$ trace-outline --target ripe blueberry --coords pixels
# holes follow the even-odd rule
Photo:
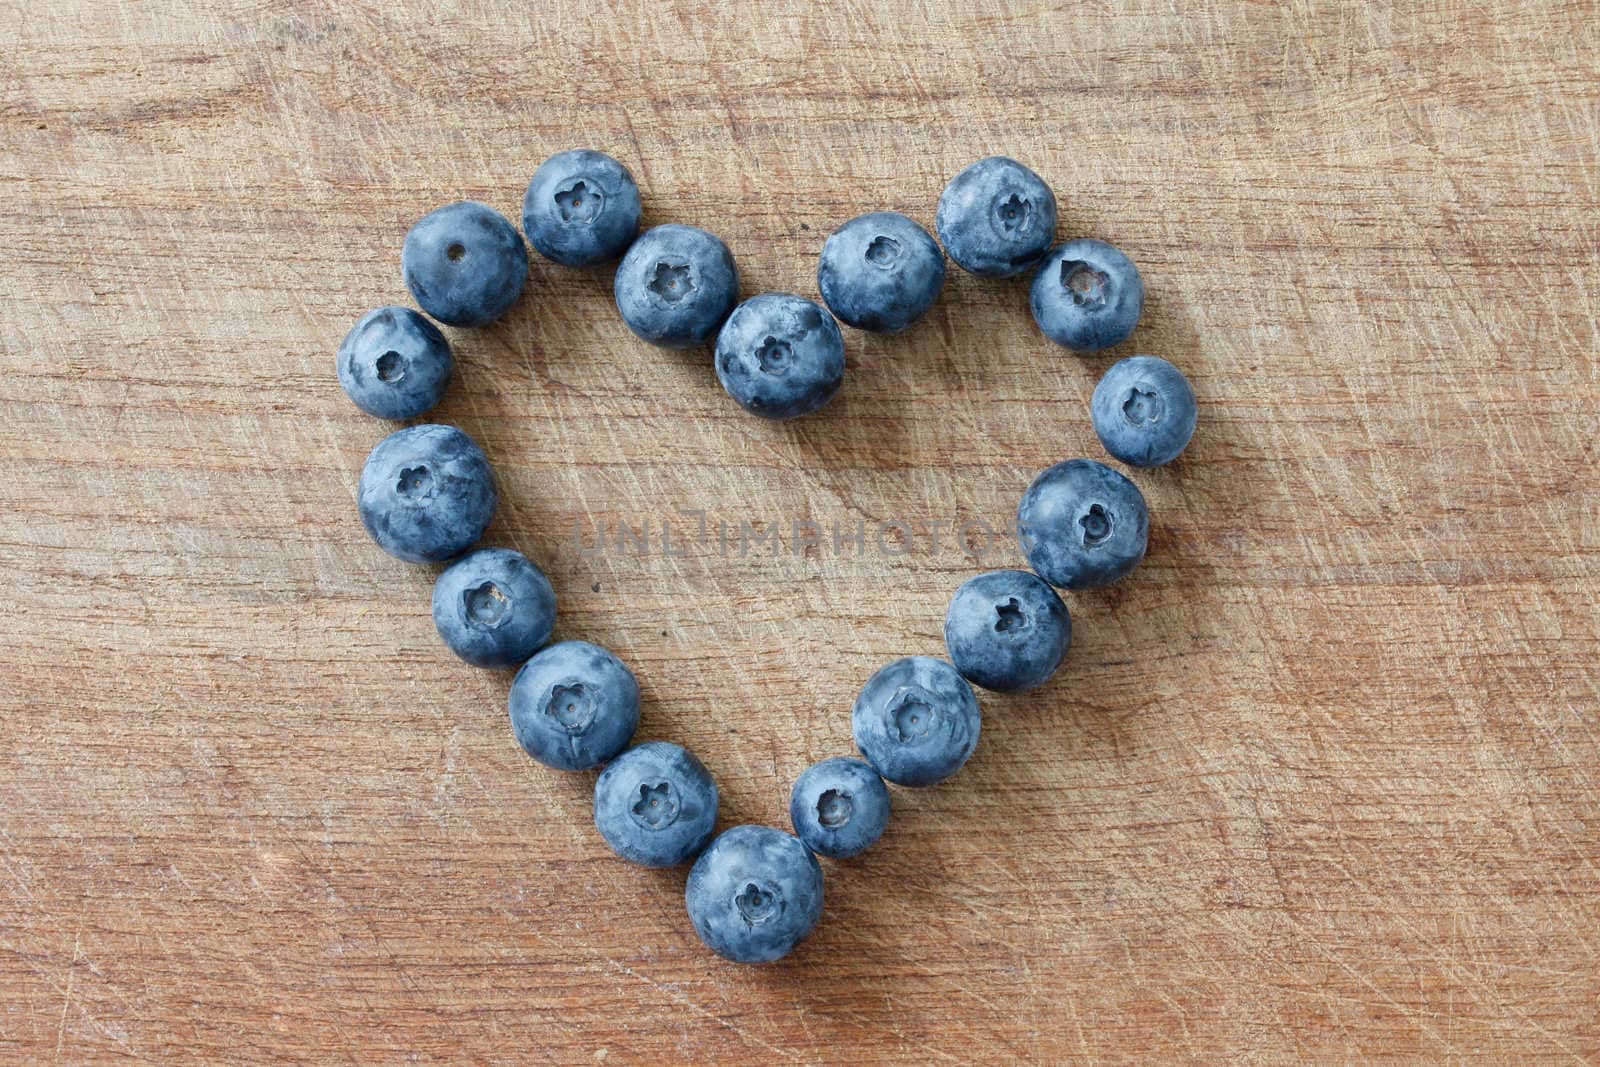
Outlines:
[[[1119,344],[1131,334],[1142,314],[1144,289],[1139,273],[1130,259],[1113,246],[1099,240],[1081,239],[1065,243],[1052,251],[1037,268],[1031,288],[1031,309],[1036,322],[1045,335],[1063,346],[1080,351],[1096,351]]]
[[[556,616],[556,593],[542,571],[518,551],[502,548],[489,548],[472,551],[448,567],[435,582],[431,613],[442,640],[462,659],[478,667],[509,668],[522,664],[548,641]]]
[[[709,772],[699,760],[679,745],[663,742],[648,742],[626,750],[607,766],[597,780],[595,790],[595,826],[613,850],[624,859],[643,866],[659,868],[677,866],[699,854],[713,833],[719,806],[719,792]]]
[[[704,230],[682,225],[665,225],[652,228],[639,237],[625,255],[614,277],[614,298],[625,324],[641,339],[665,348],[687,348],[707,342],[730,313],[738,298],[738,274],[732,255],[725,243]]]
[[[811,300],[785,294],[761,294],[737,306],[717,336],[715,370],[726,391],[749,412],[768,419],[790,419],[822,408],[841,388],[845,366],[844,346],[841,332],[830,314]]]
[[[785,956],[813,930],[823,910],[823,874],[813,854],[794,836],[766,826],[739,825],[724,832],[702,853],[689,874],[684,897],[692,924],[704,943],[726,959],[742,963],[767,963]]]
[[[425,424],[395,431],[376,446],[367,459],[359,484],[359,509],[363,525],[381,548],[398,558],[417,563],[449,560],[476,543],[494,515],[498,498],[488,460],[477,444],[464,432],[452,426]]]
[[[377,417],[399,421],[420,416],[435,406],[443,396],[455,364],[450,346],[438,328],[418,313],[405,307],[381,307],[364,315],[344,338],[337,355],[337,372],[342,387],[353,402],[365,412]]]
[[[993,691],[1020,691],[1040,686],[1052,675],[1064,657],[1071,641],[1071,623],[1067,608],[1050,585],[1032,573],[1016,570],[999,570],[975,577],[959,587],[948,608],[944,631],[947,649],[954,667],[971,683]]]
[[[855,700],[852,716],[853,737],[860,751],[882,777],[897,784],[917,787],[934,785],[952,776],[967,760],[977,746],[980,728],[980,708],[970,686],[949,663],[928,657],[907,657],[889,664],[872,676]]]
[[[906,216],[891,211],[862,215],[842,225],[826,240],[819,260],[818,285],[825,303],[840,320],[859,329],[888,333],[906,329],[935,304],[944,284],[946,271],[943,252],[926,230]]]
[[[639,720],[639,689],[633,674],[617,657],[601,647],[583,641],[567,641],[552,645],[530,658],[514,678],[508,701],[512,727],[521,746],[533,759],[557,770],[588,770],[615,757],[629,743]]]
[[[936,217],[936,228],[947,255],[963,269],[978,276],[1001,277],[1017,275],[1035,264],[1050,246],[1056,227],[1056,200],[1048,185],[1032,171],[1015,160],[999,156],[983,159],[962,170],[949,183],[940,197]]]
[[[538,252],[550,260],[569,267],[590,267],[621,257],[637,235],[641,210],[639,190],[629,170],[610,156],[597,151],[582,149],[562,152],[550,157],[538,168],[526,191],[523,208],[523,227],[529,241]]]
[[[812,765],[795,781],[790,800],[790,818],[796,834],[805,845],[817,854],[839,859],[852,857],[871,847],[883,834],[889,821],[891,805],[889,791],[877,772],[860,760],[836,757]]]
[[[407,285],[421,309],[444,324],[459,327],[481,327],[495,320],[513,305],[522,291],[528,270],[527,252],[519,233],[505,217],[482,203],[464,200],[438,209],[418,221],[406,235],[402,253],[402,270]]]
[[[1107,371],[1094,391],[1091,406],[1092,421],[1101,443],[1112,456],[1134,467],[1147,468],[1166,464],[1182,453],[1193,435],[1197,419],[1196,398],[1188,381],[1177,368],[1165,360],[1150,356],[1135,356],[1117,362]]]
[[[1103,587],[1127,575],[1145,556],[1148,534],[1148,510],[1139,489],[1123,475],[1100,463],[1082,458],[1055,464],[1040,474],[1026,490],[1018,509],[1019,540],[1031,567],[1045,580],[1058,587],[1075,589]]]

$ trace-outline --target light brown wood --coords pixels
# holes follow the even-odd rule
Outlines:
[[[654,1061],[1580,1060],[1600,1057],[1600,682],[1597,296],[1600,289],[1600,13],[1593,3],[1261,4],[782,4],[771,14],[701,5],[15,1],[0,10],[0,455],[0,555],[11,589],[0,692],[0,1059]],[[353,506],[360,464],[389,427],[354,410],[332,374],[340,336],[370,306],[405,301],[397,254],[409,222],[448,199],[477,197],[516,217],[524,184],[544,155],[582,144],[614,152],[639,176],[650,222],[695,222],[728,239],[747,290],[815,293],[815,257],[829,228],[864,210],[901,209],[928,225],[945,179],[985,153],[1022,157],[1059,191],[1063,233],[1111,239],[1139,263],[1150,293],[1145,322],[1119,352],[1081,359],[1041,340],[1020,283],[952,278],[930,321],[892,340],[850,333],[847,389],[821,416],[774,427],[744,416],[718,388],[704,352],[661,353],[631,339],[609,303],[610,276],[534,264],[526,296],[504,323],[455,338],[460,372],[437,416],[476,435],[496,463],[505,502],[490,535],[543,563],[561,593],[560,635],[608,644],[636,669],[646,692],[642,736],[687,743],[721,780],[725,822],[785,824],[788,785],[811,760],[850,752],[848,706],[871,670],[899,654],[940,654],[943,608],[962,579],[1020,556],[929,550],[929,523],[1006,522],[1032,473],[1059,458],[1102,455],[1088,422],[1088,394],[1114,355],[1156,352],[1188,371],[1204,404],[1195,444],[1173,468],[1136,476],[1154,512],[1149,561],[1116,589],[1069,597],[1077,629],[1067,668],[1042,693],[985,700],[983,743],[961,776],[929,792],[898,791],[890,835],[861,861],[827,865],[827,915],[801,952],[767,970],[724,965],[696,942],[682,905],[683,872],[643,872],[612,858],[589,824],[592,776],[549,773],[521,755],[504,720],[508,678],[455,663],[431,629],[430,571],[389,560],[365,538]],[[824,548],[799,555],[580,553],[572,531],[671,518],[683,507],[732,522],[821,522]],[[872,548],[870,530],[892,518],[915,523],[913,551],[892,558]],[[868,523],[868,551],[834,553],[827,528]]]

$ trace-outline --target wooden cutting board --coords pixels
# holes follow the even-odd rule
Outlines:
[[[957,4],[595,5],[60,0],[4,4],[0,74],[0,560],[12,589],[0,681],[0,1059],[732,1062],[1558,1060],[1600,1058],[1600,487],[1595,470],[1600,394],[1600,12],[1593,3]],[[824,414],[782,426],[747,418],[718,388],[705,351],[662,353],[633,340],[614,314],[608,272],[573,273],[536,258],[523,301],[497,326],[453,334],[460,371],[436,417],[474,434],[495,462],[505,500],[489,538],[535,557],[560,590],[560,635],[604,643],[634,667],[646,692],[641,736],[688,744],[721,781],[725,823],[785,824],[789,784],[810,761],[851,752],[848,707],[870,672],[901,654],[939,654],[947,598],[969,575],[1022,561],[1003,535],[965,556],[951,535],[967,522],[1004,528],[1033,473],[1068,456],[1103,457],[1087,418],[1092,385],[1117,356],[1149,351],[1183,366],[1201,397],[1200,431],[1180,463],[1136,477],[1154,514],[1148,562],[1115,589],[1069,596],[1076,636],[1066,667],[1043,692],[987,699],[981,747],[948,785],[898,793],[891,833],[861,860],[827,864],[827,916],[812,940],[779,966],[741,969],[701,948],[682,908],[683,872],[643,872],[613,858],[590,825],[591,776],[550,773],[520,753],[505,722],[507,676],[464,667],[440,646],[427,611],[432,571],[388,559],[362,533],[353,499],[364,455],[391,427],[358,413],[336,386],[332,353],[359,314],[406,298],[397,263],[405,228],[440,203],[476,197],[513,216],[537,162],[574,145],[611,151],[638,175],[648,220],[707,226],[735,249],[746,290],[815,294],[815,257],[829,229],[860,212],[899,209],[928,225],[948,176],[988,153],[1022,158],[1057,189],[1063,234],[1109,239],[1137,261],[1150,292],[1143,324],[1119,351],[1079,358],[1047,344],[1029,320],[1025,281],[981,281],[956,271],[928,321],[888,340],[848,331],[848,385]],[[593,549],[621,523],[649,529],[649,550]],[[708,539],[661,552],[661,523],[687,533],[704,512]],[[781,538],[740,551],[737,531],[776,523]],[[819,523],[819,545],[794,552],[794,521]]]

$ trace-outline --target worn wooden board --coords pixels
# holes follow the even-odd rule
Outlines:
[[[1596,473],[1600,52],[1594,3],[849,4],[730,13],[719,5],[10,1],[0,5],[0,455],[0,559],[11,588],[0,691],[0,1059],[624,1061],[1555,1060],[1600,1058],[1599,491]],[[335,385],[331,353],[356,315],[404,296],[396,264],[405,226],[439,202],[474,196],[512,213],[538,160],[579,143],[613,151],[639,175],[650,221],[698,222],[730,240],[750,291],[814,292],[814,258],[828,229],[862,210],[900,209],[929,224],[942,182],[968,160],[999,151],[1025,158],[1060,191],[1063,233],[1109,238],[1136,258],[1151,293],[1145,322],[1121,353],[1076,359],[1040,340],[1020,286],[955,275],[931,320],[890,341],[851,334],[847,391],[823,416],[775,427],[742,416],[717,387],[704,353],[662,354],[631,340],[609,305],[609,277],[535,264],[525,299],[502,325],[457,338],[461,372],[438,416],[477,435],[497,464],[506,502],[491,535],[540,559],[560,588],[563,634],[607,643],[635,666],[647,693],[643,734],[691,745],[722,781],[726,821],[784,822],[788,784],[809,761],[849,751],[848,707],[861,681],[892,656],[938,652],[945,600],[971,572],[1019,562],[1004,545],[973,561],[951,547],[949,531],[971,519],[1003,524],[1033,472],[1068,455],[1097,455],[1086,399],[1112,355],[1153,351],[1187,368],[1204,403],[1200,431],[1180,464],[1138,478],[1155,514],[1149,562],[1117,589],[1069,598],[1078,629],[1067,669],[1044,693],[987,701],[982,746],[959,779],[897,800],[890,837],[862,861],[828,865],[827,918],[802,952],[768,970],[723,965],[698,945],[682,912],[682,872],[641,872],[611,858],[589,824],[590,777],[547,773],[519,753],[503,718],[508,679],[454,663],[426,614],[431,574],[378,553],[354,516],[356,473],[385,426],[356,412]],[[598,522],[661,525],[681,508],[733,523],[818,521],[825,543],[806,553],[583,553]],[[879,552],[871,532],[890,519],[914,524],[910,552]],[[867,549],[834,551],[827,530],[868,523]]]

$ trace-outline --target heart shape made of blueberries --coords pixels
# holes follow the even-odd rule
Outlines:
[[[508,701],[513,734],[529,756],[559,771],[602,770],[594,786],[594,821],[600,835],[621,858],[652,868],[693,863],[685,892],[690,922],[707,946],[736,963],[770,962],[786,955],[813,930],[823,911],[823,873],[816,856],[847,859],[874,845],[890,822],[890,784],[916,788],[940,784],[961,769],[978,744],[982,712],[973,687],[1011,693],[1042,686],[1062,663],[1072,639],[1071,616],[1055,589],[1102,588],[1128,575],[1146,555],[1149,519],[1143,495],[1128,477],[1093,459],[1069,459],[1037,475],[1017,510],[1017,535],[1032,571],[996,570],[969,579],[952,597],[943,627],[949,661],[916,655],[891,662],[867,679],[852,708],[852,734],[862,757],[826,758],[799,775],[789,799],[793,831],[744,824],[715,835],[720,793],[711,772],[687,749],[664,741],[629,746],[640,719],[639,685],[627,665],[603,647],[575,639],[548,645],[556,619],[556,590],[538,566],[513,549],[477,546],[500,502],[489,459],[472,437],[452,426],[420,423],[393,432],[372,450],[359,481],[360,520],[380,548],[407,562],[449,564],[436,579],[431,611],[440,637],[464,662],[487,668],[517,669]],[[589,268],[618,261],[612,287],[618,313],[637,337],[666,349],[712,345],[715,375],[733,400],[758,418],[791,419],[816,413],[842,389],[846,367],[844,325],[885,334],[908,328],[938,303],[949,259],[971,274],[999,278],[1031,271],[1030,306],[1044,335],[1074,351],[1099,351],[1127,340],[1140,319],[1145,290],[1133,261],[1109,244],[1088,238],[1055,244],[1056,199],[1047,182],[1012,158],[986,157],[956,174],[938,200],[935,237],[906,215],[878,211],[846,221],[825,240],[816,273],[823,304],[792,294],[764,293],[740,302],[738,266],[727,244],[702,228],[668,223],[640,232],[641,196],[630,170],[603,152],[576,149],[554,155],[538,168],[524,195],[522,230],[481,202],[457,202],[428,213],[405,236],[401,271],[420,312],[395,305],[371,310],[349,331],[337,353],[338,378],[349,397],[371,416],[400,421],[422,417],[442,399],[455,365],[450,343],[431,319],[460,329],[487,326],[517,303],[529,271],[527,246],[564,267]],[[1135,469],[1164,465],[1182,453],[1196,428],[1196,396],[1183,374],[1165,359],[1140,355],[1114,363],[1094,390],[1090,418],[1107,453]]]

